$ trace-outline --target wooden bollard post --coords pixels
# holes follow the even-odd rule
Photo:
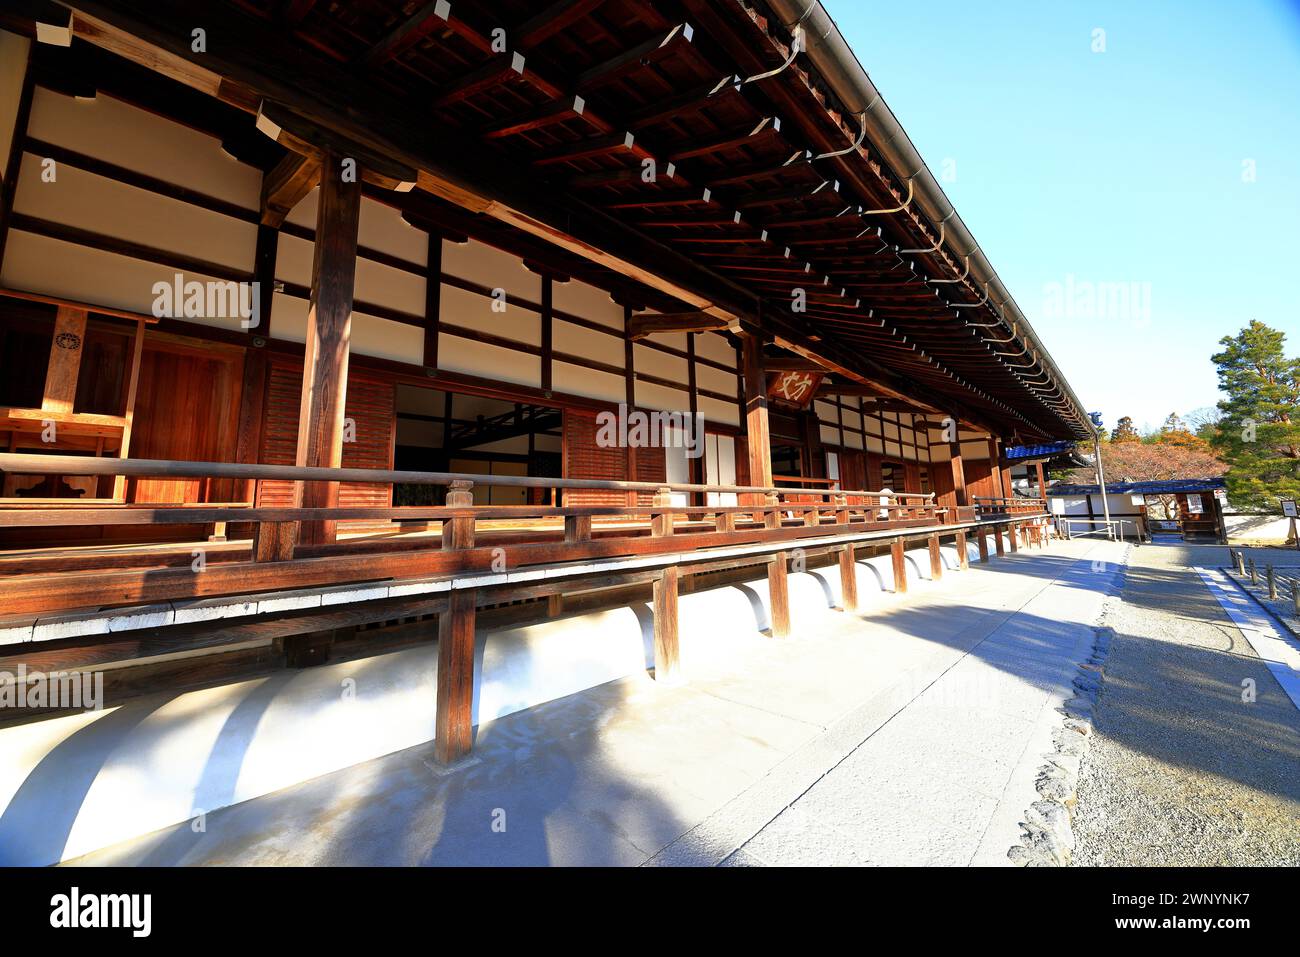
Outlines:
[[[767,565],[771,619],[771,633],[774,638],[788,637],[790,630],[790,616],[788,586],[788,556],[784,550],[772,556]],[[766,497],[765,525],[769,528],[779,528],[781,523],[779,509],[779,495],[775,492],[769,492]]]
[[[938,581],[942,578],[943,572],[943,564],[942,560],[939,535],[931,535],[928,539],[928,546],[932,581]]]
[[[1245,574],[1244,554],[1242,550],[1238,549],[1236,553],[1236,563],[1238,574],[1244,576]]]
[[[900,594],[906,593],[908,588],[903,538],[895,538],[891,544],[891,554],[895,593]]]
[[[967,570],[969,566],[967,534],[964,530],[956,532],[956,545],[958,556],[959,569],[963,570]]]
[[[655,680],[661,682],[675,681],[679,676],[679,616],[678,612],[679,570],[675,565],[664,569],[653,582],[653,613]],[[673,514],[669,511],[652,515],[652,537],[664,537],[673,535]],[[672,504],[670,488],[660,488],[653,498],[652,507],[668,509]]]
[[[439,633],[435,735],[435,757],[440,763],[449,764],[469,754],[472,744],[472,709],[474,674],[477,588],[452,588],[448,593],[448,607],[439,617]],[[474,517],[445,519],[442,529],[442,546],[444,550],[462,550],[474,547]],[[451,484],[447,497],[447,507],[473,507],[472,482],[458,481]]]
[[[1252,557],[1249,562],[1249,573],[1251,584],[1258,584],[1258,578],[1256,566],[1254,559]]]
[[[855,550],[855,544],[849,543],[841,547],[838,557],[841,583],[842,607],[844,611],[849,612],[857,611],[858,603]]]
[[[1268,596],[1270,600],[1276,600],[1278,596],[1275,573],[1273,564],[1266,565],[1266,575],[1268,590]]]
[[[1300,618],[1300,578],[1291,579],[1291,588],[1294,612]]]

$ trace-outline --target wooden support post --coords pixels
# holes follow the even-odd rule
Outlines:
[[[1046,499],[1047,493],[1046,478],[1042,460],[1035,462],[1036,475],[1038,483],[1039,493],[1039,497]]]
[[[58,414],[72,414],[74,407],[80,366],[84,350],[84,344],[88,315],[86,310],[59,305],[48,361],[42,404],[42,411]]]
[[[997,526],[993,526],[993,532],[996,554],[999,557],[1005,557],[1005,544],[1002,527]]]
[[[786,638],[790,632],[790,614],[788,588],[788,554],[783,551],[773,555],[768,564],[768,577],[771,617],[771,634],[773,638]]]
[[[558,593],[547,596],[547,612],[549,618],[559,618],[563,613],[563,593]]]
[[[1021,532],[1020,527],[1018,523],[1012,523],[1008,525],[1008,535],[1010,543],[1010,550],[1013,554],[1018,552],[1019,548],[1019,540]]]
[[[753,335],[742,336],[743,365],[743,379],[749,464],[749,486],[771,487],[772,483],[771,450],[767,397],[767,386],[761,340]],[[761,504],[752,500],[741,504]]]
[[[964,507],[970,504],[968,489],[967,489],[960,441],[955,439],[950,445],[950,460],[956,505]],[[953,428],[958,428],[954,423]]]
[[[350,335],[361,191],[361,171],[353,168],[352,182],[345,182],[342,159],[327,152],[323,161],[317,219],[311,296],[309,305],[296,460],[297,466],[340,467],[342,458],[345,404],[350,348]],[[338,482],[311,482],[298,484],[301,504],[305,507],[336,507],[338,497]],[[304,522],[298,539],[304,544],[319,544],[333,541],[337,535],[334,521]]]
[[[771,631],[773,637],[782,638],[788,636],[790,629],[790,616],[788,592],[788,554],[784,550],[772,556],[768,563],[768,580],[771,611]],[[781,518],[779,510],[779,494],[775,492],[768,492],[765,499],[767,509],[764,515],[764,524],[768,529],[781,528]]]
[[[956,534],[956,546],[958,554],[959,569],[963,570],[967,570],[969,566],[967,535],[965,531],[958,531]]]
[[[928,547],[932,580],[937,581],[941,579],[943,574],[943,565],[941,553],[939,535],[932,535],[928,537]]]
[[[297,524],[290,522],[259,522],[254,527],[252,549],[254,562],[273,562],[292,560],[297,534]]]
[[[897,538],[891,542],[891,554],[895,593],[900,594],[906,593],[908,588],[907,581],[906,564],[903,539]]]
[[[989,554],[987,538],[987,530],[983,527],[977,527],[975,532],[979,558],[979,562],[986,563],[989,561]]]
[[[119,459],[128,457],[132,438],[135,408],[141,367],[146,324],[144,319],[138,319],[133,342],[131,363],[128,374],[128,390],[124,413],[125,423],[118,452]],[[126,476],[116,476],[114,482],[113,496],[116,501],[125,501],[127,485]]]
[[[453,589],[449,593],[447,609],[439,616],[439,634],[435,736],[435,757],[440,763],[449,764],[469,754],[472,743],[472,707],[474,675],[477,588]],[[474,518],[451,518],[443,523],[442,546],[445,550],[473,548],[474,543]],[[472,484],[467,482],[453,482],[447,495],[447,506],[468,507],[473,505]]]
[[[679,667],[678,602],[679,570],[675,565],[664,569],[655,580],[653,586],[653,605],[655,678],[656,682],[675,682],[680,678]]]
[[[857,582],[856,572],[855,546],[851,543],[843,545],[839,552],[839,566],[841,582],[842,604],[843,610],[847,612],[857,611],[858,605]]]

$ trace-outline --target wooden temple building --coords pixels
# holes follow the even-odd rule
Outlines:
[[[656,678],[676,670],[678,592],[766,568],[775,637],[793,627],[783,599],[791,556],[841,570],[845,608],[854,608],[856,558],[926,546],[938,577],[940,542],[998,552],[1042,540],[1044,501],[1012,496],[1005,448],[1092,437],[1081,403],[818,2],[806,0],[73,0],[16,0],[0,13],[0,667],[114,667],[110,697],[208,683],[421,641],[438,641],[437,751],[447,761],[469,750],[476,622],[544,617],[634,594],[653,606]],[[642,423],[662,424],[657,441],[637,441]]]

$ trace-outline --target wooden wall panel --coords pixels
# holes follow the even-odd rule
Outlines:
[[[147,348],[143,353],[131,444],[132,458],[201,461],[235,461],[238,410],[240,405],[242,362],[229,355]],[[184,479],[132,479],[128,481],[127,501],[150,503],[226,502],[237,499],[234,480]]]
[[[563,443],[564,475],[570,478],[613,480],[628,480],[628,458],[625,449],[615,445],[604,447],[597,444],[596,412],[568,409],[564,413]],[[627,496],[625,492],[575,489],[564,491],[564,505],[627,505]]]
[[[369,377],[352,368],[349,372],[344,418],[354,421],[356,441],[343,443],[342,466],[352,468],[392,468],[396,418],[395,389],[392,383]],[[266,464],[293,465],[296,460],[298,422],[300,411],[302,371],[300,365],[277,361],[268,368],[265,415],[259,462]],[[391,505],[391,486],[379,483],[341,483],[338,503],[342,507],[385,507]],[[259,481],[256,500],[259,507],[288,507],[293,505],[294,482]]]

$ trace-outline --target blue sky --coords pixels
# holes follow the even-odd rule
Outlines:
[[[1253,317],[1287,331],[1290,354],[1300,353],[1300,312],[1294,287],[1300,275],[1300,0],[1240,0],[1236,2],[1079,2],[1003,0],[987,4],[942,0],[900,7],[867,0],[823,0],[844,35],[1086,406],[1102,413],[1108,427],[1128,413],[1140,427],[1217,402],[1217,381],[1210,358],[1221,336],[1235,333]],[[1104,52],[1092,52],[1097,29],[1104,30]]]

